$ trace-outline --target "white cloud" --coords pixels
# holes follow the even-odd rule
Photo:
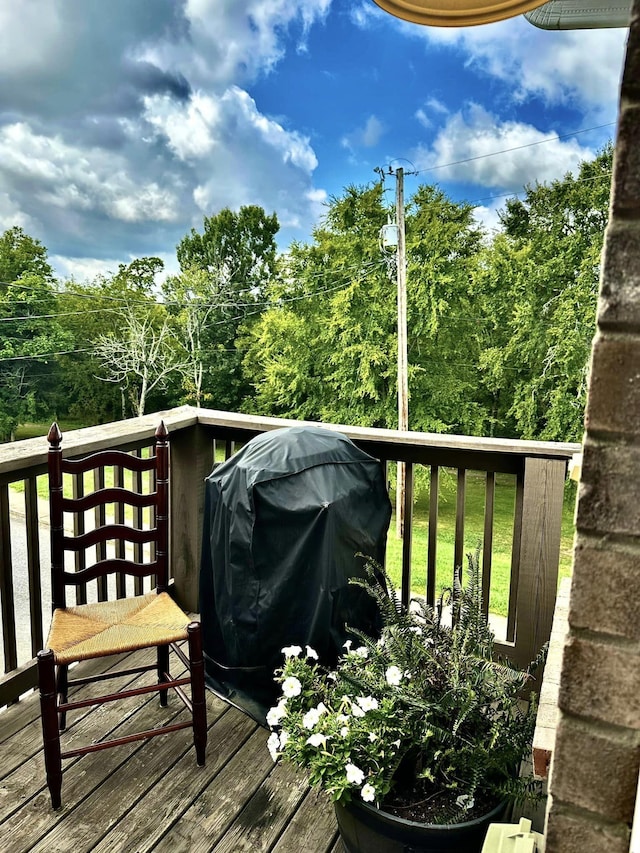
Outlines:
[[[129,164],[120,155],[104,150],[83,148],[67,143],[58,136],[48,136],[36,133],[23,121],[0,128],[0,190],[31,187],[35,209],[40,204],[83,211],[98,211],[116,219],[131,223],[144,220],[171,221],[177,217],[177,198],[169,189],[161,187],[157,182],[138,181],[129,172]]]
[[[144,97],[144,117],[156,130],[164,135],[171,150],[182,160],[209,155],[215,143],[213,134],[220,119],[220,109],[216,99],[196,91],[187,102],[177,102],[166,94]]]
[[[380,140],[386,129],[382,121],[374,115],[370,115],[367,119],[363,126],[355,129],[343,137],[341,141],[342,146],[352,151],[357,148],[363,147],[368,148],[376,146]]]
[[[415,117],[423,127],[428,128],[433,127],[434,121],[430,116],[429,113],[440,116],[449,114],[449,108],[443,103],[435,97],[429,97],[424,103],[415,113]]]
[[[582,160],[592,159],[595,152],[580,145],[575,138],[554,139],[554,129],[542,130],[521,122],[503,121],[477,104],[470,104],[465,109],[452,115],[440,130],[430,147],[420,146],[410,155],[418,170],[427,170],[426,180],[448,180],[516,190],[528,182],[553,180],[576,168]]]
[[[477,68],[513,86],[513,97],[519,100],[535,95],[552,104],[575,104],[598,113],[602,111],[614,116],[626,38],[626,29],[557,31],[543,31],[529,24],[522,15],[502,22],[483,26],[463,28],[411,27],[405,24],[407,34],[423,38],[430,43],[457,49],[466,56],[466,64]]]

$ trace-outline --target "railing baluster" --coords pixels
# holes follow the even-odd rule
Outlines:
[[[494,503],[495,491],[495,472],[489,470],[486,474],[485,493],[484,520],[483,545],[482,568],[482,598],[483,612],[487,615],[489,611],[489,602],[491,582],[493,539]]]
[[[74,500],[83,497],[85,492],[84,485],[84,474],[72,474],[72,494]],[[73,532],[76,537],[85,533],[85,515],[81,512],[77,512],[73,514]],[[86,582],[76,585],[76,591],[75,589],[76,601],[78,605],[87,603],[87,587]],[[76,572],[82,571],[86,566],[86,551],[82,549],[75,552],[74,563]]]
[[[403,531],[402,560],[402,579],[401,600],[404,607],[408,608],[411,595],[411,563],[412,541],[413,495],[413,463],[406,463],[405,468],[404,520]]]
[[[509,594],[506,638],[507,642],[514,642],[517,616],[517,597],[520,561],[520,555],[523,520],[524,470],[517,474],[516,483],[516,489],[512,546],[511,568]]]
[[[27,549],[27,565],[29,588],[31,639],[31,650],[34,657],[44,647],[43,630],[42,597],[41,591],[42,585],[40,558],[39,519],[37,485],[36,477],[32,476],[25,480],[25,518]]]
[[[0,597],[3,631],[3,644],[5,673],[17,668],[17,650],[12,561],[11,542],[10,513],[8,487],[5,483],[0,483]]]
[[[136,471],[131,472],[132,480],[132,489],[139,493],[142,491],[142,472]],[[133,523],[136,528],[141,529],[143,522],[143,511],[141,507],[133,507]],[[135,563],[143,563],[143,545],[136,542],[133,546],[133,557]],[[136,577],[134,580],[134,595],[142,595],[144,591],[144,579]],[[142,451],[138,448],[135,452],[136,457],[142,457]]]
[[[108,600],[108,588],[107,577],[102,577],[97,579],[97,591],[98,601],[103,601]],[[94,475],[94,488],[96,491],[105,488],[105,474],[104,467],[95,469]],[[106,522],[106,513],[104,504],[95,508],[96,526],[104,526]],[[99,561],[106,559],[106,542],[100,542],[95,546],[96,550],[96,559]]]
[[[433,606],[435,602],[437,542],[439,485],[439,467],[436,465],[431,465],[430,470],[430,485],[429,508],[427,566],[426,591],[426,599],[427,603]]]
[[[457,489],[456,510],[455,533],[454,556],[454,573],[459,567],[463,567],[464,553],[465,508],[466,486],[466,468],[458,468],[457,477]]]
[[[116,597],[119,599],[126,597],[126,575],[119,571],[116,575]],[[123,503],[118,503],[114,505],[114,523],[122,525],[125,523],[125,507]],[[126,559],[126,543],[120,539],[115,541],[114,546],[115,557],[119,559]],[[113,475],[115,487],[124,488],[124,471],[122,467],[115,466]]]

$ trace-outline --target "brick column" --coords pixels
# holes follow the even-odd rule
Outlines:
[[[621,92],[618,137],[616,142],[610,216],[604,246],[597,330],[593,343],[583,463],[576,520],[577,532],[569,613],[570,628],[564,651],[559,700],[561,712],[551,772],[546,853],[628,853],[640,762],[640,0],[634,0]]]

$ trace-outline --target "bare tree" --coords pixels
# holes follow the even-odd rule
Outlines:
[[[186,366],[181,360],[179,347],[166,319],[161,326],[154,325],[150,316],[140,317],[128,312],[121,312],[122,322],[119,335],[102,335],[98,338],[95,349],[96,355],[100,360],[106,375],[99,378],[105,381],[116,383],[126,389],[135,412],[140,417],[144,414],[146,401],[149,393],[156,387],[163,384],[169,374],[176,371],[183,372]]]

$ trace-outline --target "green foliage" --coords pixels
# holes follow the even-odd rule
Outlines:
[[[259,205],[242,206],[237,213],[227,208],[210,217],[205,217],[202,235],[194,229],[178,244],[177,253],[182,275],[168,279],[164,287],[165,297],[178,303],[176,315],[190,363],[185,389],[188,397],[211,407],[238,411],[242,400],[252,390],[243,377],[241,366],[243,356],[242,341],[263,310],[265,297],[278,269],[275,238],[280,226],[276,214],[268,215]]]
[[[45,249],[40,243],[27,235],[19,228],[12,228],[0,235],[0,441],[10,438],[19,423],[48,413],[55,404],[55,358],[49,355],[69,346],[69,337],[55,318],[56,299],[51,268],[48,263]]]
[[[334,800],[344,802],[355,796],[383,805],[392,801],[397,789],[411,788],[417,800],[439,799],[437,823],[464,820],[476,800],[537,797],[538,789],[531,778],[517,778],[517,768],[530,751],[536,713],[535,695],[526,706],[520,699],[544,653],[524,672],[493,658],[494,639],[483,614],[478,552],[468,555],[467,583],[463,585],[460,576],[434,609],[420,600],[404,612],[391,586],[382,581],[380,568],[369,563],[366,578],[352,581],[369,591],[381,610],[383,628],[379,640],[352,630],[362,645],[352,651],[350,642],[334,673],[325,671],[319,664],[312,649],[286,648],[284,667],[275,674],[283,689],[282,699],[266,718],[273,729],[268,745],[275,759],[281,755],[309,771],[311,782],[326,789]]]
[[[592,161],[582,164],[577,178],[570,174],[548,185],[528,186],[525,200],[510,200],[502,217],[505,233],[495,238],[480,264],[474,282],[474,294],[484,316],[485,340],[480,360],[482,382],[492,406],[490,433],[540,439],[580,441],[582,437],[588,359],[595,326],[595,315],[604,229],[607,221],[612,152],[610,145]]]

